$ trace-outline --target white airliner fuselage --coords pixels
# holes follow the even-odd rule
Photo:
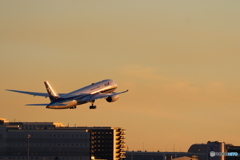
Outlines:
[[[51,101],[49,104],[27,104],[27,106],[46,106],[46,108],[51,109],[75,109],[77,105],[80,105],[86,103],[91,102],[92,104],[89,109],[96,109],[96,106],[93,105],[96,99],[99,99],[104,98],[109,102],[113,102],[119,99],[119,94],[121,94],[127,92],[128,90],[121,92],[117,93],[113,92],[117,87],[117,83],[110,79],[106,79],[92,84],[66,94],[57,94],[46,80],[44,83],[45,85],[48,93],[31,92],[15,90],[7,90],[10,91],[38,96],[49,97]]]

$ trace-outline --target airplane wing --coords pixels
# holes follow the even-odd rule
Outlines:
[[[98,93],[86,96],[82,98],[80,98],[80,101],[85,102],[90,102],[97,99],[108,98],[106,97],[118,95],[124,93],[128,91],[127,89],[126,91],[120,92],[118,93],[114,92],[106,94],[100,93]]]
[[[27,94],[35,96],[49,97],[48,93],[32,92],[25,91],[13,90],[5,89],[8,91],[20,93]],[[66,93],[60,93],[62,94],[58,94],[61,96],[65,94]]]

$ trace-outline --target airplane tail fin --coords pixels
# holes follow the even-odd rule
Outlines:
[[[57,95],[59,94],[55,92],[51,86],[48,81],[44,81],[45,86],[47,91],[49,95],[49,99],[52,101],[53,101],[59,98],[61,96]]]

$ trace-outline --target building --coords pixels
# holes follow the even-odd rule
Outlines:
[[[0,159],[15,160],[87,160],[94,159],[119,160],[125,157],[125,130],[119,127],[70,127],[66,126],[61,123],[49,122],[8,122],[3,119],[0,119]]]
[[[179,152],[159,152],[161,151],[155,152],[151,152],[143,151],[145,152],[139,151],[127,151],[126,154],[126,160],[174,160],[174,159],[178,160],[177,158],[196,160],[206,160],[206,154],[198,153]]]
[[[190,153],[199,153],[206,154],[207,156],[207,160],[240,160],[240,146],[235,146],[231,144],[226,144],[225,142],[213,141],[209,141],[205,144],[194,144],[191,146],[190,147],[188,151]],[[210,154],[211,152],[228,153],[233,152],[238,154],[238,156],[211,156]]]
[[[91,156],[93,156],[97,159],[105,159],[109,160],[113,158],[111,157],[115,157],[114,160],[118,160],[124,158],[125,158],[125,151],[126,147],[125,136],[125,129],[124,129],[117,127],[76,127],[79,129],[83,130],[87,130],[90,135],[90,152]]]
[[[172,159],[174,160],[197,160],[199,159],[195,156],[191,157],[187,157],[186,156],[182,157]]]
[[[187,152],[162,152],[158,151],[158,152],[137,151],[127,151],[126,154],[126,160],[176,160],[174,159],[179,160],[183,159],[183,160],[187,159],[194,160],[240,160],[240,150],[240,146],[234,146],[231,144],[226,144],[225,142],[213,141],[209,141],[205,144],[195,144],[191,145]],[[211,151],[216,152],[223,152],[227,153],[233,152],[238,154],[239,156],[210,156]]]
[[[228,160],[240,160],[240,146],[236,146],[230,145],[227,147],[227,151],[230,152],[235,152],[236,153],[237,152],[238,153],[238,157],[234,156],[229,157],[231,156],[229,156],[225,159]]]

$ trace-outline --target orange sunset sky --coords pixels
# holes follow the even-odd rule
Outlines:
[[[149,1],[136,0],[132,1],[102,1],[74,0],[66,1],[60,0],[44,1],[7,1],[1,0],[0,5],[0,72],[1,76],[0,91],[0,118],[5,118],[10,121],[57,122],[72,126],[106,126],[121,127],[126,129],[126,141],[130,150],[140,150],[145,149],[149,151],[187,151],[191,144],[217,140],[239,145],[240,125],[239,121],[240,105],[240,0],[230,0],[194,1],[190,0],[174,1],[153,0]],[[56,91],[60,93],[69,92],[104,79],[114,79],[118,84],[117,92],[129,89],[129,92],[121,95],[119,100],[113,103],[109,103],[104,100],[96,100],[97,110],[89,110],[89,104],[80,105],[76,110],[50,110],[43,107],[26,107],[25,104],[34,103],[48,103],[49,99],[8,92],[4,89],[12,89],[41,92],[45,92],[43,81],[48,80]]]

